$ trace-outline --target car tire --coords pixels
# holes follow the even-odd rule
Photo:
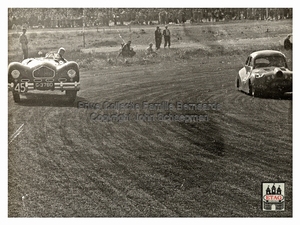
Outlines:
[[[251,88],[251,96],[256,97],[257,97],[257,92],[253,86]]]
[[[20,102],[20,94],[17,92],[13,92],[13,98],[15,103],[16,101],[16,103]]]
[[[249,79],[249,90],[248,94],[251,96],[255,96],[253,95],[255,92],[255,90],[254,90],[252,85]]]
[[[77,91],[70,90],[66,90],[66,95],[68,99],[68,101],[73,103],[76,99]]]
[[[236,87],[239,91],[240,85],[241,82],[240,81],[239,75],[236,80]]]

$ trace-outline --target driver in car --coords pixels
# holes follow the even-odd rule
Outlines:
[[[55,55],[55,60],[60,61],[66,62],[68,61],[64,58],[63,57],[64,53],[65,55],[65,50],[62,46],[61,49],[60,47],[58,51]]]

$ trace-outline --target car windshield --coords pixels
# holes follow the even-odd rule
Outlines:
[[[278,67],[286,67],[286,62],[284,57],[282,56],[263,56],[265,57],[260,57],[255,59],[254,64],[254,68],[269,67],[273,66]]]
[[[45,58],[48,59],[55,59],[55,52],[48,52],[47,54],[46,52]]]

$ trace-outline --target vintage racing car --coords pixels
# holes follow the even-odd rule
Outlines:
[[[236,87],[240,90],[254,96],[257,96],[268,93],[277,94],[292,94],[292,72],[288,68],[286,58],[284,54],[279,51],[271,50],[262,50],[254,52],[248,56],[244,67],[240,69],[236,78]]]
[[[8,69],[8,88],[13,92],[13,98],[15,102],[20,102],[20,94],[24,94],[30,91],[36,90],[47,91],[51,90],[52,91],[56,90],[65,91],[68,101],[73,102],[75,101],[77,93],[80,89],[79,74],[79,67],[77,63],[73,61],[68,61],[64,59],[57,59],[54,53],[48,53],[45,57],[35,58],[29,58],[22,61],[21,63],[17,62],[13,62],[9,64]]]

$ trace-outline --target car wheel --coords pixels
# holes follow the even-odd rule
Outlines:
[[[20,102],[20,94],[17,92],[13,92],[13,98],[16,103]]]
[[[252,96],[254,96],[255,91],[250,81],[249,82],[249,90],[248,94]]]
[[[240,84],[240,79],[241,78],[237,77],[236,82],[236,88],[238,88],[239,90]]]
[[[66,95],[67,97],[69,102],[74,102],[76,98],[77,92],[78,91],[68,90],[66,91]]]

